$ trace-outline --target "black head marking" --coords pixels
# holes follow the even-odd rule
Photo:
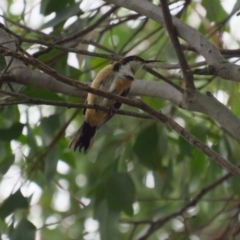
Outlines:
[[[127,64],[128,63],[134,61],[143,62],[145,61],[141,58],[137,56],[130,56],[126,57],[120,60],[119,62],[123,65]]]
[[[122,65],[118,62],[114,64],[113,67],[113,71],[117,71],[115,72],[119,71],[119,70],[121,66]]]
[[[134,79],[134,77],[130,75],[124,75],[124,77],[128,80],[133,81]]]
[[[141,58],[137,56],[129,56],[124,58],[123,58],[118,61],[118,62],[114,64],[113,71],[119,71],[120,67],[123,65],[125,65],[130,62],[135,61],[141,62],[145,62],[146,61]]]

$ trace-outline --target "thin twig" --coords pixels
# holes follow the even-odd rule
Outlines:
[[[139,28],[128,38],[120,49],[119,52],[121,55],[125,55],[123,54],[122,53],[126,46],[135,39],[136,39],[136,37],[143,29],[147,23],[148,22],[148,18],[146,18]],[[138,44],[134,44],[135,46]]]
[[[25,100],[14,101],[10,102],[6,102],[0,103],[0,107],[22,104],[47,105],[61,107],[74,108],[80,109],[84,108],[87,108],[99,110],[106,112],[109,112],[110,110],[108,107],[104,107],[99,105],[93,105],[82,103],[72,103],[57,101],[44,100],[42,99],[32,98],[22,94],[13,92],[15,93],[0,89],[0,93],[3,94],[19,98],[23,98]],[[111,109],[111,111],[115,114],[116,114],[133,117],[145,119],[154,119],[149,114],[133,112],[131,111],[127,111],[119,109]]]
[[[195,206],[203,197],[205,195],[213,189],[215,188],[231,177],[233,176],[229,173],[227,174],[208,186],[202,189],[196,197],[194,198],[182,208],[176,212],[173,213],[167,216],[156,221],[152,224],[151,225],[147,232],[141,237],[137,240],[145,240],[154,232],[160,228],[167,223],[171,219],[183,214],[183,213],[191,207]]]
[[[144,66],[143,69],[144,69],[148,72],[150,73],[154,76],[158,78],[163,80],[165,82],[172,86],[182,93],[185,91],[179,86],[170,80],[166,77],[157,72],[152,69],[148,67]]]
[[[47,155],[53,148],[64,134],[66,129],[74,118],[76,117],[79,111],[79,109],[76,109],[73,113],[69,119],[61,128],[56,135],[52,140],[49,145],[45,148],[44,147],[44,151],[39,154],[39,155],[28,160],[29,164],[27,172],[27,175],[30,176],[34,171],[37,168],[43,164],[44,164],[45,157],[47,156]]]
[[[81,201],[80,201],[78,197],[77,197],[71,192],[67,189],[66,189],[61,185],[59,181],[55,180],[54,179],[55,184],[61,189],[64,191],[68,192],[70,196],[78,202],[83,208],[87,206]]]
[[[233,198],[235,194],[234,194],[229,198],[228,198],[224,205],[222,209],[221,209],[216,213],[212,216],[211,217],[210,219],[206,219],[203,225],[193,232],[196,232],[202,230],[206,227],[209,227],[210,223],[216,219],[218,217],[225,211],[226,211],[226,209],[229,204],[230,203],[232,202],[232,198]],[[238,201],[239,203],[239,198]]]
[[[240,49],[218,49],[221,53],[222,55],[227,56],[236,57],[240,57]],[[196,49],[189,45],[181,45],[182,49],[185,50],[195,52],[197,52]]]
[[[74,87],[77,89],[95,94],[105,98],[112,99],[119,102],[135,107],[144,111],[149,114],[157,120],[174,130],[176,132],[188,142],[213,160],[222,167],[226,169],[234,175],[240,177],[240,170],[233,164],[229,161],[222,157],[217,153],[209,147],[203,143],[190,133],[187,131],[177,123],[167,116],[160,112],[153,109],[146,104],[142,101],[137,99],[131,99],[124,97],[119,96],[115,94],[109,92],[105,92],[88,86],[88,85],[75,81],[69,78],[65,77],[60,74],[55,70],[45,65],[36,59],[32,58],[32,59],[22,56],[6,48],[0,46],[0,53],[9,56],[13,56],[18,59],[22,61],[26,62],[36,67],[36,66],[43,71],[53,77],[57,80],[64,83]]]
[[[193,74],[192,74],[190,69],[188,65],[182,50],[181,47],[181,46],[177,37],[177,33],[175,28],[172,22],[172,17],[169,10],[167,2],[167,0],[161,0],[161,2],[162,10],[165,22],[166,28],[168,32],[172,43],[178,57],[181,68],[186,85],[186,88],[190,90],[195,89],[193,78]]]
[[[109,17],[112,13],[118,9],[118,7],[116,6],[114,7],[112,7],[109,11],[104,14],[93,24],[89,26],[83,30],[79,32],[73,34],[67,37],[61,39],[54,42],[56,44],[62,44],[73,40],[77,38],[81,37],[89,32],[93,30],[102,22]],[[40,51],[33,54],[33,57],[36,58],[43,54],[47,53],[53,49],[51,47],[47,47],[49,48]]]

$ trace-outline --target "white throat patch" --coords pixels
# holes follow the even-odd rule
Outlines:
[[[134,73],[132,71],[130,64],[126,64],[126,65],[121,66],[118,72],[117,73],[117,77],[120,78],[124,79],[126,77],[124,76],[129,76],[133,78],[134,78]]]

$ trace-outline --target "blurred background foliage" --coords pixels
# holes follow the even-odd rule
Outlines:
[[[239,179],[232,177],[203,154],[162,124],[149,120],[117,115],[98,132],[94,144],[86,156],[68,149],[68,141],[81,124],[83,120],[81,109],[69,109],[61,107],[37,105],[20,104],[13,106],[1,106],[0,111],[0,239],[22,240],[45,239],[77,240],[144,239],[154,240],[175,239],[240,239],[239,208],[240,195]],[[105,1],[71,0],[15,1],[9,0],[0,2],[2,9],[1,20],[7,28],[22,37],[48,42],[69,36],[95,23],[94,29],[80,38],[65,43],[63,47],[73,47],[98,53],[122,55],[138,55],[145,59],[158,59],[166,63],[178,63],[177,58],[165,29],[146,17],[126,9],[118,8],[109,16],[102,21],[101,17],[111,8]],[[236,31],[236,26],[240,20],[235,13],[240,1],[228,0],[215,1],[203,0],[169,1],[171,13],[196,29],[221,49],[239,48],[240,35]],[[228,135],[212,120],[208,116],[183,110],[169,101],[147,97],[140,97],[149,105],[164,112],[178,122],[199,139],[235,164],[239,163],[239,143]],[[113,60],[83,55],[77,55],[55,49],[42,54],[44,47],[37,44],[23,42],[20,47],[64,76],[83,82],[89,82],[102,67]],[[210,91],[236,114],[240,117],[239,85],[235,83],[207,75],[195,75],[196,86],[203,92]],[[85,101],[76,98],[27,86],[22,88],[21,92],[29,96],[49,100],[74,102]],[[161,70],[161,74],[167,77],[179,85],[184,86],[179,69]],[[186,42],[181,43],[186,47],[185,55],[189,64],[204,60],[197,52],[191,50]],[[137,75],[137,79],[146,79],[146,81],[162,81],[141,69]],[[238,61],[238,55],[227,55],[230,61]],[[1,69],[5,68],[3,56],[0,58]],[[125,110],[138,111],[128,106],[122,106]],[[0,100],[4,103],[5,97],[1,96]],[[151,0],[158,5],[159,1]]]

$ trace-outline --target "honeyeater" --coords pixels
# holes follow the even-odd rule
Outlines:
[[[136,72],[138,70],[145,65],[149,63],[156,62],[160,62],[153,60],[147,61],[137,56],[129,56],[119,60],[119,61],[114,64],[109,65],[100,70],[92,82],[91,87],[100,90],[108,92],[114,93],[121,96],[127,96],[128,94]],[[85,154],[91,146],[93,141],[93,138],[97,130],[113,116],[112,111],[106,112],[99,110],[86,108],[83,112],[85,119],[82,125],[73,138],[70,142],[69,147],[73,147],[75,151],[78,147],[80,152],[82,148]],[[88,93],[86,101],[87,104],[98,105],[113,108],[119,109],[121,107],[121,103],[114,100],[105,98],[91,93]]]

